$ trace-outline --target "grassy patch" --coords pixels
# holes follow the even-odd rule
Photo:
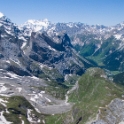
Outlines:
[[[62,116],[64,115],[50,115],[52,116],[47,116],[45,120],[46,122],[46,124],[62,124],[62,119],[63,121]]]
[[[65,83],[58,84],[57,82],[51,81],[53,82],[48,82],[49,86],[45,88],[47,89],[45,89],[46,93],[47,93],[59,99],[65,99],[65,95],[69,88],[69,87],[64,84]]]
[[[70,115],[71,115],[71,112],[69,112],[61,114],[53,115],[46,116],[45,120],[46,124],[71,124],[72,123],[72,119]]]

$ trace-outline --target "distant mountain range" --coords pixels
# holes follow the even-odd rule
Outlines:
[[[124,24],[123,22],[114,26],[94,25],[89,25],[82,23],[75,23],[71,22],[67,23],[52,23],[46,19],[44,20],[30,20],[21,25],[20,29],[24,31],[24,34],[30,36],[32,31],[37,31],[41,32],[45,31],[48,35],[49,36],[53,38],[56,43],[58,40],[58,38],[56,36],[61,32],[67,33],[71,40],[71,44],[73,45],[75,49],[82,57],[86,57],[89,61],[93,61],[97,66],[99,66],[103,67],[112,71],[122,71],[124,70],[123,65],[124,67],[123,60],[124,62],[123,56],[124,42]]]

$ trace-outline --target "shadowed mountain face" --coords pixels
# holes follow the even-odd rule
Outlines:
[[[90,66],[89,64],[79,58],[76,54],[70,42],[70,39],[67,34],[60,34],[57,36],[58,40],[57,42],[52,39],[52,38],[48,36],[46,32],[42,33],[32,33],[29,43],[29,45],[24,51],[26,55],[27,56],[31,59],[39,63],[39,64],[41,63],[48,66],[52,68],[54,68],[58,70],[60,74],[64,75],[67,74],[82,74],[87,67]]]

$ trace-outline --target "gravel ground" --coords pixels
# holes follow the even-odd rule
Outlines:
[[[72,104],[68,103],[67,102],[68,97],[66,97],[66,100],[59,100],[50,95],[46,94],[45,91],[42,91],[34,87],[46,87],[48,86],[45,82],[44,80],[36,78],[37,77],[29,77],[23,76],[23,77],[16,75],[12,73],[9,73],[4,71],[0,71],[0,95],[6,96],[10,96],[17,95],[24,96],[38,111],[44,114],[55,114],[64,113],[72,109]]]

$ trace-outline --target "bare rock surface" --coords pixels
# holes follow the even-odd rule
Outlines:
[[[112,100],[110,104],[106,107],[99,110],[98,119],[90,124],[123,124],[124,122],[124,100],[117,98],[113,100]]]

